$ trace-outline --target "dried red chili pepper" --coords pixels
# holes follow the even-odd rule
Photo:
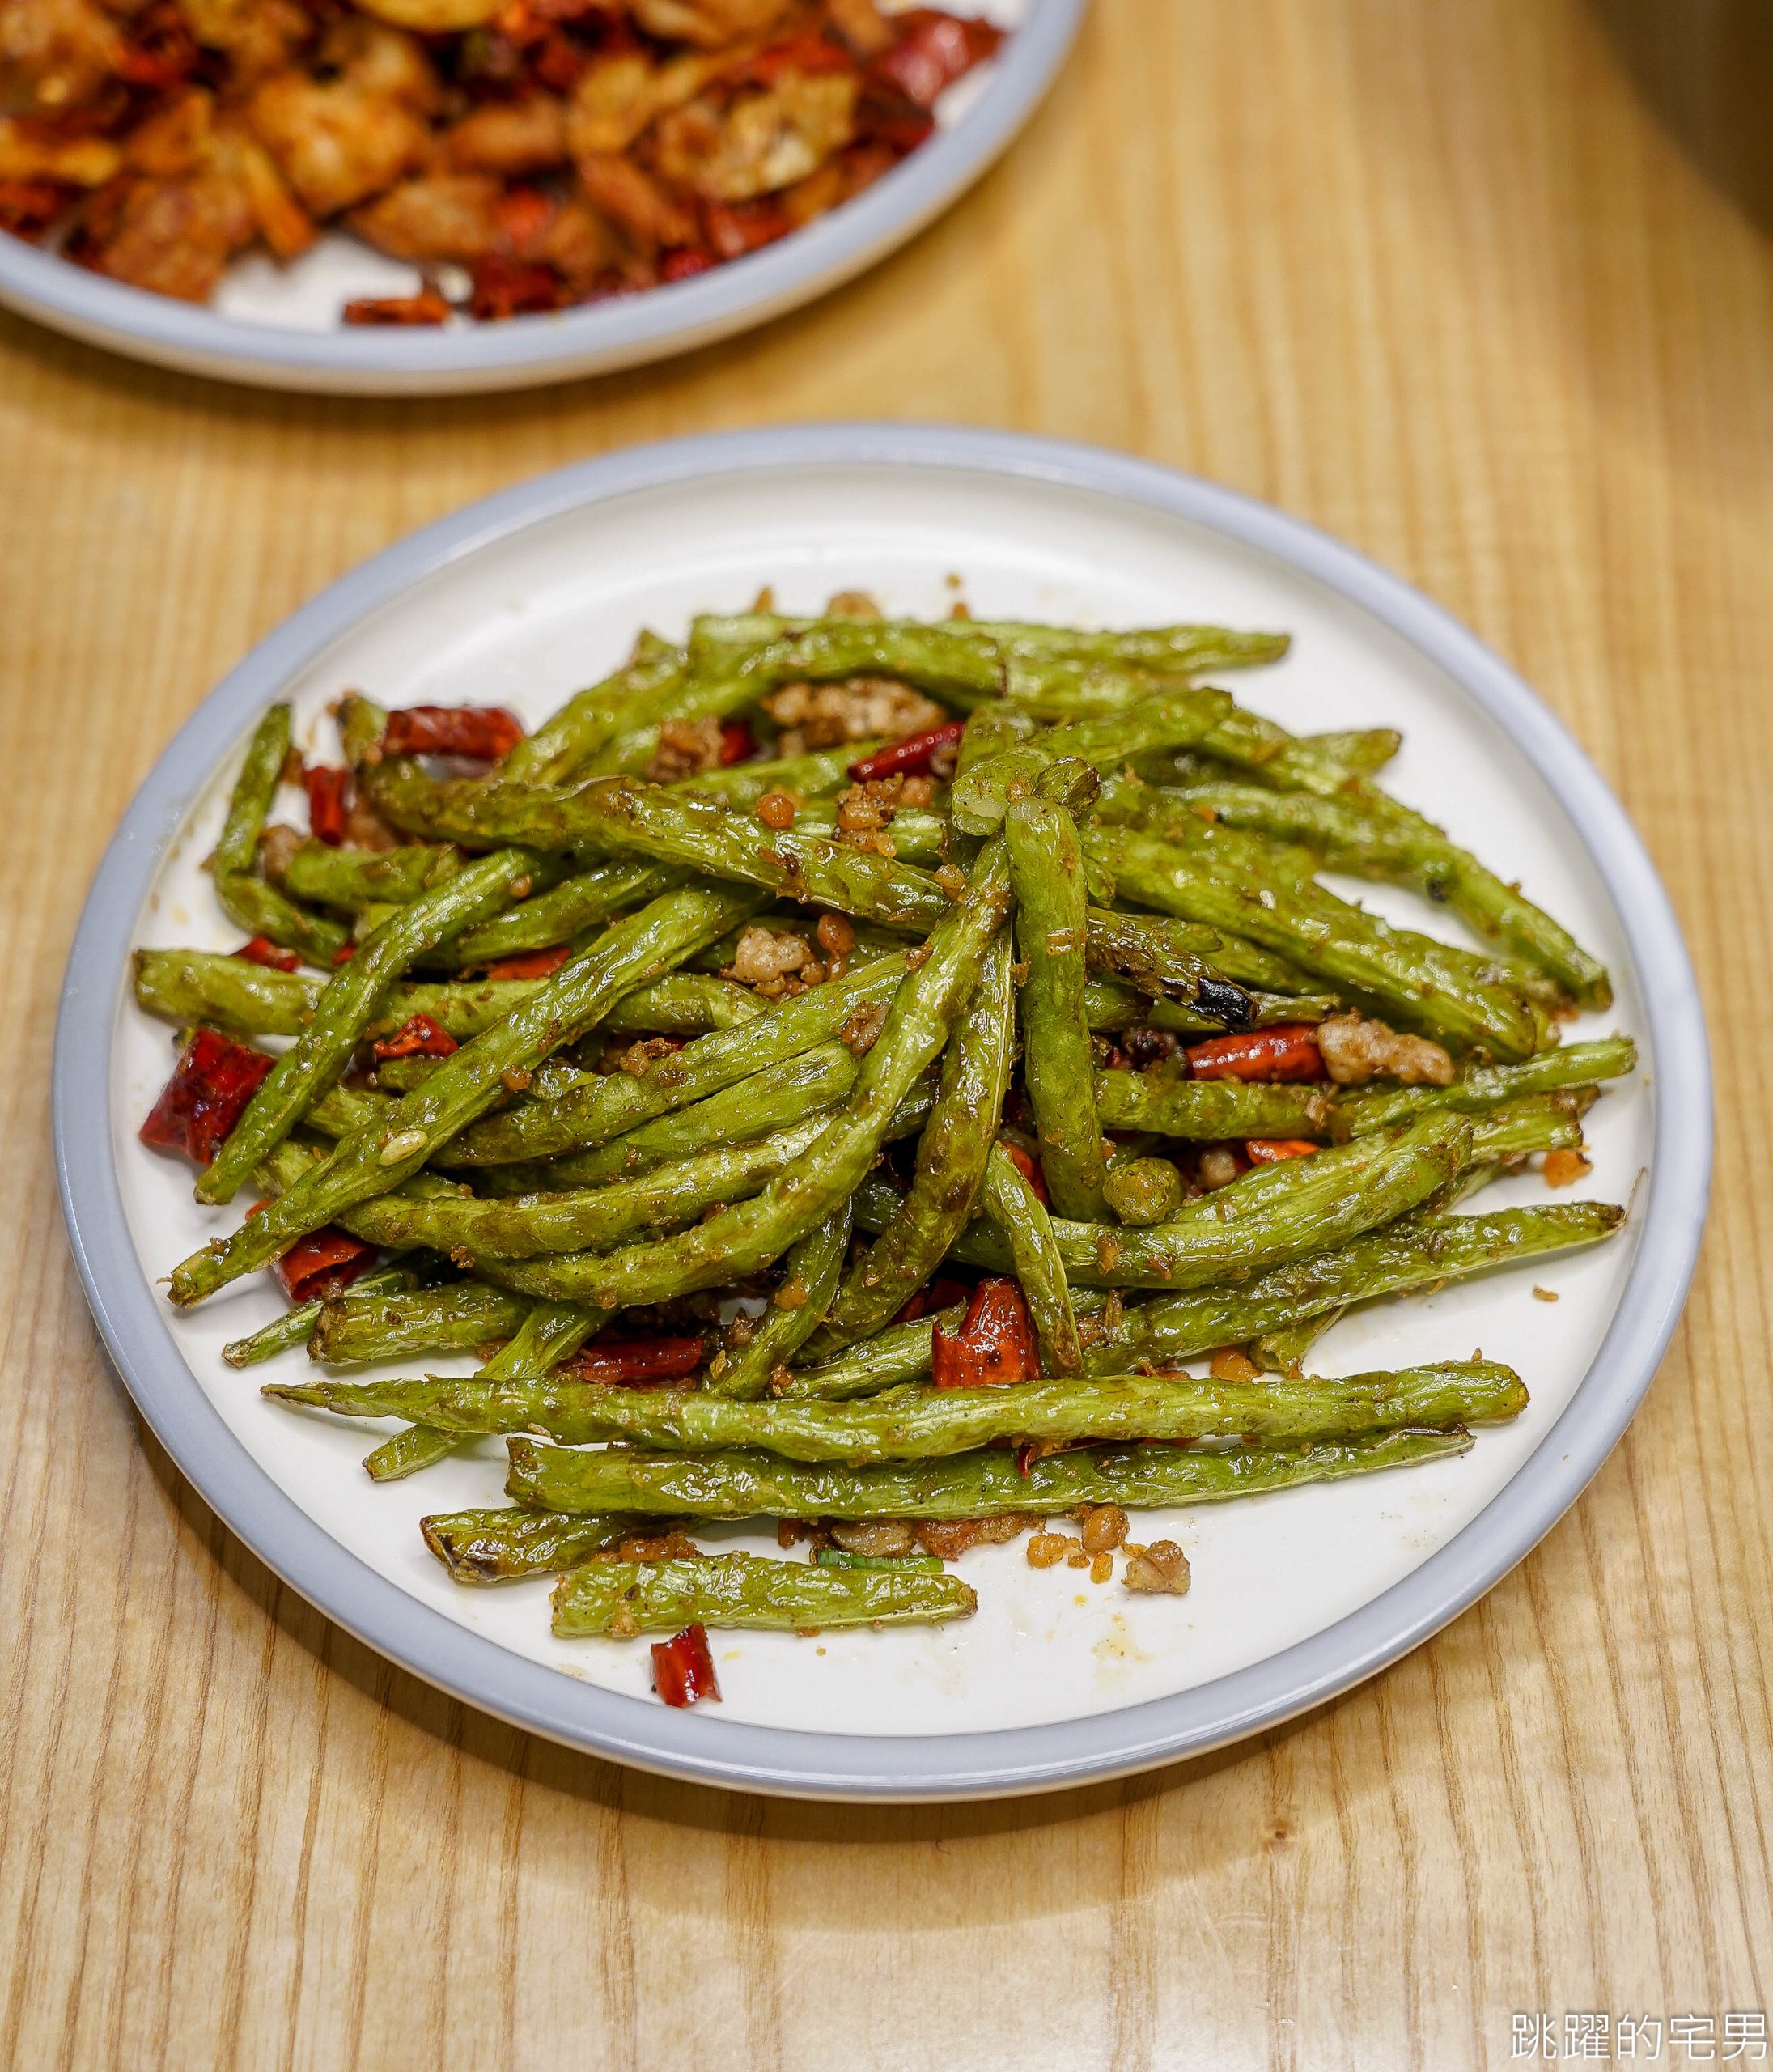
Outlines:
[[[896,1323],[913,1321],[931,1313],[940,1311],[969,1301],[972,1291],[965,1284],[940,1275],[915,1292],[891,1320]]]
[[[439,291],[426,288],[406,296],[353,299],[346,304],[341,314],[345,324],[358,326],[427,326],[444,325],[453,313],[452,308]]]
[[[749,760],[756,752],[755,739],[749,720],[740,719],[722,721],[719,727],[720,741],[719,763],[722,767],[731,766]]]
[[[352,960],[357,953],[357,945],[354,942],[346,942],[335,953],[331,961],[334,968],[341,966]]]
[[[706,1344],[700,1337],[658,1338],[625,1341],[599,1341],[587,1347],[562,1366],[562,1371],[579,1380],[610,1386],[641,1386],[681,1379],[694,1373],[702,1361]]]
[[[41,180],[0,180],[0,230],[30,242],[42,236],[60,217],[80,191],[70,185]]]
[[[854,782],[868,782],[896,775],[928,774],[934,758],[943,750],[958,748],[965,729],[963,722],[954,722],[903,738],[848,765],[848,775]]]
[[[549,266],[515,260],[494,253],[473,262],[471,270],[470,312],[477,321],[503,321],[517,314],[550,312],[565,306],[570,298],[562,276]]]
[[[515,714],[502,707],[416,706],[391,711],[381,745],[387,754],[395,755],[441,755],[487,762],[501,761],[524,737],[524,728]]]
[[[376,1259],[376,1249],[331,1226],[325,1226],[300,1239],[273,1263],[273,1270],[292,1304],[299,1305],[317,1299],[331,1299],[365,1272]]]
[[[703,231],[709,248],[720,260],[732,261],[779,240],[793,227],[782,207],[771,199],[764,199],[733,203],[709,202],[702,206]]]
[[[1003,32],[987,21],[958,18],[933,9],[914,9],[893,19],[904,30],[898,40],[870,67],[870,76],[889,83],[923,110],[932,110],[942,91],[978,64],[994,54],[1003,39]]]
[[[659,263],[660,280],[666,283],[689,279],[709,270],[717,263],[711,254],[704,250],[691,247],[680,247],[664,254]]]
[[[177,7],[155,4],[137,19],[134,33],[113,63],[116,74],[130,86],[151,92],[162,92],[186,83],[196,71],[201,57],[198,47]]]
[[[1013,1280],[997,1278],[981,1281],[974,1290],[961,1331],[951,1335],[938,1323],[932,1335],[932,1382],[938,1387],[994,1386],[1015,1383],[1040,1377],[1041,1370],[1033,1329],[1020,1288]]]
[[[142,1127],[140,1140],[151,1146],[178,1151],[205,1167],[211,1162],[274,1063],[273,1059],[208,1028],[198,1028],[186,1043],[172,1076]]]
[[[351,780],[350,771],[341,767],[314,765],[304,769],[302,782],[308,797],[312,833],[315,839],[329,846],[341,846],[345,840],[350,801]]]
[[[231,953],[235,958],[261,966],[287,973],[296,971],[301,959],[295,951],[279,947],[263,936],[257,936]]]
[[[537,188],[518,185],[507,189],[498,203],[498,227],[503,236],[519,253],[528,248],[544,234],[558,211],[556,202]]]
[[[374,1042],[373,1055],[378,1061],[413,1057],[443,1058],[450,1055],[460,1047],[457,1041],[432,1017],[422,1013],[414,1014],[402,1026],[388,1037]]]
[[[719,1701],[720,1694],[706,1628],[699,1622],[689,1626],[668,1641],[652,1644],[651,1652],[654,1688],[665,1705],[685,1709],[705,1698]]]
[[[1029,1182],[1037,1198],[1043,1205],[1050,1206],[1050,1198],[1040,1163],[1019,1146],[1003,1141],[1003,1147],[1010,1160]]]
[[[1245,1153],[1252,1165],[1275,1164],[1295,1157],[1311,1155],[1320,1148],[1315,1144],[1304,1140],[1248,1140],[1244,1145]]]
[[[1314,1027],[1310,1024],[1283,1025],[1215,1038],[1186,1047],[1184,1053],[1193,1077],[1268,1081],[1310,1081],[1325,1077],[1325,1068]]]
[[[527,980],[545,979],[560,969],[573,953],[569,947],[563,945],[515,954],[487,966],[486,976],[491,980]]]

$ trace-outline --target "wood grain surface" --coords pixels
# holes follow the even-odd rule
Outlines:
[[[10,1013],[1,1239],[0,2048],[18,2067],[784,2068],[1441,2068],[1508,2062],[1515,2011],[1713,2014],[1773,2001],[1773,1427],[1769,1405],[1773,856],[1773,258],[1751,179],[1766,153],[1719,146],[1757,42],[1729,6],[1547,0],[1101,0],[1067,76],[1005,163],[942,223],[861,283],[751,338],[649,372],[507,399],[401,404],[286,399],[152,373],[0,318],[0,771],[9,799],[0,887]],[[320,585],[417,524],[554,465],[661,434],[857,414],[986,422],[1101,441],[1230,482],[1338,533],[1425,588],[1516,664],[1587,745],[1646,834],[1690,934],[1719,1048],[1720,1161],[1701,1273],[1669,1359],[1627,1440],[1534,1556],[1441,1637],[1337,1705],[1213,1759],[1052,1800],[932,1811],[828,1810],[687,1790],[582,1760],[468,1712],[387,1667],[299,1603],[217,1526],[139,1428],[83,1310],[55,1204],[45,1124],[53,1012],[66,949],[95,857],[151,761],[218,673]]]

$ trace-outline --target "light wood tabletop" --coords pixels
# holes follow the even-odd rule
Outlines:
[[[0,2053],[19,2068],[297,2067],[890,2068],[1451,2067],[1509,2062],[1520,2017],[1599,2013],[1661,2018],[1662,2062],[1707,2061],[1676,2017],[1711,2018],[1714,2058],[1759,2062],[1742,2017],[1773,2000],[1773,1420],[1768,1419],[1773,1223],[1773,261],[1753,149],[1700,121],[1737,119],[1758,10],[1552,0],[1100,0],[1067,76],[999,171],[910,249],[813,308],[715,350],[605,381],[494,399],[395,404],[284,398],[153,373],[0,318],[0,773],[11,801],[0,894],[16,1040],[3,1088],[0,1804]],[[557,464],[666,434],[840,415],[974,421],[1089,439],[1200,472],[1317,522],[1419,584],[1515,663],[1588,748],[1644,832],[1689,932],[1720,1072],[1719,1171],[1700,1272],[1670,1355],[1635,1424],[1580,1502],[1516,1572],[1439,1637],[1337,1705],[1211,1759],[1049,1800],[928,1811],[829,1809],[688,1790],[573,1756],[471,1713],[391,1668],[307,1608],[218,1526],[139,1426],[87,1321],[57,1213],[47,1140],[47,1075],[62,961],[100,849],[154,757],[221,670],[320,586],[414,525]]]

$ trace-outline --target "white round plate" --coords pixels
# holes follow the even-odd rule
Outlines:
[[[623,452],[522,486],[420,533],[340,581],[263,643],[198,708],[148,778],[100,867],[73,950],[56,1044],[55,1131],[65,1211],[93,1313],[132,1395],[178,1465],[229,1525],[295,1590],[386,1654],[463,1699],[567,1743],[686,1777],[803,1795],[906,1798],[1025,1792],[1135,1770],[1273,1725],[1368,1676],[1453,1618],[1530,1549],[1583,1488],[1623,1429],[1655,1370],[1688,1284],[1706,1204],[1711,1141],[1707,1049],[1684,949],[1661,885],[1621,810],[1570,737],[1509,670],[1432,605],[1342,546],[1224,489],[1097,451],[987,431],[823,425],[691,440]],[[1644,1068],[1593,1110],[1593,1194],[1635,1205],[1629,1229],[1608,1246],[1358,1314],[1322,1341],[1320,1364],[1334,1373],[1482,1351],[1518,1366],[1533,1395],[1529,1412],[1456,1460],[1139,1521],[1140,1536],[1179,1539],[1194,1565],[1189,1596],[1149,1599],[1028,1565],[1021,1546],[973,1550],[963,1564],[981,1599],[975,1618],[939,1629],[719,1637],[723,1704],[674,1713],[649,1696],[645,1646],[554,1639],[544,1582],[481,1592],[454,1586],[420,1543],[420,1515],[501,1500],[503,1444],[489,1440],[414,1481],[372,1488],[357,1463],[380,1430],[265,1403],[259,1382],[310,1370],[301,1352],[243,1374],[223,1364],[220,1347],[281,1309],[265,1276],[180,1315],[153,1283],[238,1213],[198,1209],[182,1165],[144,1150],[134,1135],[172,1064],[169,1032],[135,1010],[125,982],[129,949],[161,942],[231,947],[202,868],[246,736],[272,698],[295,701],[299,741],[327,746],[326,705],[351,686],[386,702],[503,701],[533,721],[619,660],[642,623],[677,634],[695,610],[741,609],[764,583],[791,612],[860,587],[900,614],[945,614],[956,578],[976,614],[1111,625],[1202,619],[1292,632],[1286,663],[1234,678],[1240,697],[1299,730],[1393,724],[1406,734],[1394,786],[1541,898],[1612,966],[1618,995],[1614,1024],[1639,1038]],[[1483,1206],[1546,1198],[1532,1175],[1499,1183]],[[1377,906],[1407,915],[1409,896],[1367,889]]]
[[[250,257],[232,269],[211,307],[197,307],[113,282],[0,232],[0,303],[83,341],[163,367],[268,388],[359,395],[457,394],[537,386],[628,367],[698,348],[782,315],[850,278],[906,241],[962,194],[999,156],[1043,99],[1075,39],[1087,0],[969,0],[969,9],[1012,31],[995,58],[953,87],[937,106],[937,134],[863,195],[770,247],[686,281],[560,313],[415,329],[345,327],[338,319],[344,302],[357,296],[409,294],[420,285],[417,272],[341,234],[327,234],[308,255],[286,268]]]

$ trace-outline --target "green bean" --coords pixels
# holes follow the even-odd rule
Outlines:
[[[1389,1430],[1452,1429],[1508,1420],[1525,1407],[1528,1392],[1508,1366],[1473,1360],[1319,1382],[1235,1383],[1149,1376],[1067,1379],[990,1389],[904,1388],[850,1404],[733,1402],[695,1391],[612,1388],[570,1381],[328,1382],[265,1385],[266,1396],[351,1416],[401,1416],[460,1434],[536,1431],[571,1444],[618,1440],[661,1451],[753,1450],[797,1462],[867,1465],[942,1458],[1020,1441],[1109,1443],[1239,1440],[1246,1445],[1291,1446],[1348,1440]]]
[[[290,1309],[254,1333],[223,1346],[223,1358],[237,1369],[261,1363],[290,1350],[310,1344],[329,1304],[316,1298]],[[341,1299],[338,1306],[367,1301],[414,1288],[416,1276],[410,1267],[392,1264],[369,1270],[352,1284],[350,1296]]]
[[[1054,663],[1152,671],[1166,676],[1265,664],[1283,658],[1290,646],[1290,637],[1285,634],[1246,633],[1209,626],[1177,626],[1141,630],[1090,631],[1020,622],[975,620],[965,622],[977,637],[994,643],[1011,664],[1025,664],[1034,669]]]
[[[855,1189],[877,1154],[898,1109],[921,1074],[940,1052],[975,985],[984,951],[1004,917],[1010,894],[1000,843],[982,856],[964,898],[930,936],[922,962],[902,982],[857,1077],[851,1100],[804,1158],[750,1200],[711,1213],[694,1229],[609,1254],[567,1255],[541,1264],[502,1266],[487,1276],[518,1289],[613,1306],[657,1301],[731,1280],[769,1264]]]
[[[237,1035],[299,1036],[308,1027],[327,982],[311,975],[261,967],[235,956],[181,949],[146,949],[135,952],[134,996],[143,1009],[180,1025],[199,1021]],[[541,981],[457,981],[444,986],[415,983],[394,987],[388,996],[386,1011],[371,1018],[365,1033],[371,1035],[398,1027],[416,1013],[423,1013],[458,1038],[473,1036],[503,1020],[538,988]]]
[[[872,1556],[855,1553],[836,1547],[819,1548],[813,1557],[815,1566],[863,1572],[935,1573],[943,1572],[945,1564],[936,1556],[924,1555]]]
[[[1095,1106],[1105,1128],[1208,1141],[1245,1138],[1300,1137],[1327,1135],[1331,1128],[1335,1104],[1324,1087],[1304,1083],[1277,1084],[1181,1078],[1167,1072],[1108,1071],[1095,1076]]]
[[[206,1248],[181,1264],[172,1276],[171,1297],[181,1306],[193,1303],[286,1249],[289,1243],[352,1207],[396,1187],[500,1096],[507,1074],[527,1069],[595,1023],[613,999],[661,974],[691,948],[730,923],[741,894],[685,890],[664,895],[630,919],[613,925],[593,946],[564,966],[504,1022],[463,1046],[425,1085],[398,1100],[384,1118],[343,1139],[323,1166],[303,1178],[214,1250]]]
[[[889,824],[880,830],[891,843],[891,853],[906,863],[940,866],[947,860],[952,844],[952,824],[944,815],[918,809],[901,806],[895,810]],[[793,824],[794,832],[844,841],[845,836],[838,831],[838,807],[829,802],[816,802],[797,811]]]
[[[1581,1147],[1584,1140],[1579,1089],[1569,1089],[1561,1093],[1523,1097],[1473,1117],[1473,1158],[1478,1162],[1498,1162],[1537,1153]]]
[[[1449,1281],[1527,1258],[1600,1242],[1622,1226],[1625,1212],[1606,1204],[1578,1202],[1450,1218],[1417,1214],[1234,1285],[1206,1288],[1128,1307],[1117,1321],[1097,1320],[1085,1349],[1085,1368],[1092,1373],[1121,1373],[1141,1361],[1177,1361],[1305,1322],[1355,1302]]]
[[[1105,980],[1092,979],[1085,987],[1084,1008],[1090,1029],[1101,1033],[1144,1026],[1185,1036],[1207,1037],[1224,1032],[1226,1021]],[[1253,1010],[1246,1027],[1262,1028],[1292,1022],[1318,1022],[1342,1010],[1339,996],[1328,994],[1293,996],[1245,990]]]
[[[626,724],[644,724],[648,703],[679,682],[687,660],[682,651],[645,635],[630,662],[598,683],[578,693],[543,726],[517,744],[499,767],[501,778],[540,785],[566,782],[583,762]]]
[[[600,1186],[714,1149],[753,1141],[763,1134],[791,1127],[842,1101],[853,1086],[860,1061],[846,1044],[821,1043],[692,1104],[643,1124],[620,1137],[544,1165],[527,1162],[490,1169],[489,1184],[504,1192]]]
[[[514,1508],[489,1508],[426,1517],[419,1521],[425,1543],[456,1582],[464,1585],[490,1585],[571,1569],[634,1531],[635,1520],[621,1516],[569,1518],[553,1514],[527,1512]]]
[[[854,1573],[737,1553],[642,1563],[593,1560],[562,1577],[554,1595],[553,1631],[564,1637],[598,1636],[626,1638],[642,1633],[674,1631],[692,1622],[717,1629],[809,1630],[942,1621],[969,1615],[977,1608],[977,1594],[960,1578],[948,1574]]]
[[[1309,991],[1314,981],[1296,964],[1241,937],[1164,915],[1106,911],[1092,906],[1088,916],[1086,960],[1091,970],[1113,973],[1152,997],[1198,1005],[1202,987],[1227,980],[1245,988],[1260,986],[1279,996]]]
[[[1124,1161],[1117,1159],[1111,1166],[1104,1187],[1109,1207],[1122,1223],[1140,1227],[1164,1223],[1179,1212],[1186,1197],[1179,1170],[1172,1161],[1160,1157],[1135,1157]]]
[[[388,819],[415,832],[481,847],[515,842],[545,851],[569,848],[592,853],[638,857],[748,884],[798,901],[821,904],[903,930],[927,930],[946,912],[948,902],[932,877],[909,865],[791,830],[778,834],[715,801],[624,777],[597,778],[570,792],[427,779],[415,763],[397,758],[380,762],[372,772],[374,802]]]
[[[620,1137],[659,1116],[690,1104],[836,1037],[862,1051],[906,975],[904,955],[899,952],[784,1003],[753,1023],[699,1039],[676,1054],[654,1060],[643,1077],[620,1072],[596,1078],[547,1102],[536,1102],[478,1123],[452,1146],[453,1162],[479,1166],[549,1157]]]
[[[1345,1306],[1260,1335],[1248,1344],[1248,1354],[1263,1371],[1294,1380],[1304,1378],[1305,1361],[1316,1342],[1347,1313]]]
[[[223,829],[211,857],[211,868],[217,879],[250,873],[256,868],[259,838],[276,795],[291,747],[291,707],[281,701],[269,707],[253,732],[232,791]]]
[[[511,899],[513,885],[530,874],[533,860],[526,851],[512,850],[483,858],[401,909],[361,945],[358,954],[334,975],[316,1004],[307,1027],[260,1086],[195,1190],[198,1200],[212,1204],[228,1201],[257,1163],[292,1127],[315,1094],[341,1072],[399,978],[427,946],[494,912]]]
[[[1190,1203],[1170,1221],[1144,1229],[1055,1220],[1053,1229],[1071,1285],[1191,1288],[1245,1276],[1339,1242],[1415,1208],[1461,1170],[1472,1157],[1473,1126],[1463,1118],[1427,1116],[1402,1131],[1258,1169],[1232,1185]],[[985,1226],[974,1223],[954,1246],[952,1257],[999,1273],[1013,1271],[1013,1255]],[[882,1197],[892,1192],[871,1182],[858,1191],[856,1221],[867,1229],[890,1209]],[[1347,1153],[1364,1150],[1370,1158],[1350,1161]]]
[[[1007,933],[1001,932],[987,949],[972,1000],[944,1057],[939,1093],[918,1144],[914,1177],[895,1217],[846,1274],[815,1344],[821,1353],[869,1335],[886,1325],[927,1280],[965,1226],[984,1178],[988,1153],[996,1134],[1010,1072],[1016,1016]]]
[[[1041,1166],[1055,1205],[1073,1220],[1100,1220],[1104,1212],[1102,1187],[1105,1155],[1092,1088],[1092,1051],[1084,1008],[1086,902],[1076,830],[1069,813],[1046,798],[1030,795],[1012,803],[1003,821],[1016,901],[1017,944],[1025,974],[1020,992],[1024,1081],[1039,1142]]]
[[[250,936],[262,936],[327,967],[350,940],[349,931],[335,922],[308,914],[254,873],[260,836],[278,788],[291,746],[291,707],[282,703],[269,707],[254,732],[232,792],[222,833],[210,860],[214,880],[223,911]]]
[[[407,904],[448,877],[461,867],[463,857],[452,848],[428,844],[408,845],[383,851],[333,847],[310,837],[297,844],[276,870],[277,883],[294,898],[352,912],[376,903]]]
[[[441,947],[431,961],[461,969],[567,942],[626,910],[653,899],[681,881],[682,873],[661,864],[620,860],[594,866],[537,894],[508,911],[465,931],[452,943]]]
[[[310,1358],[333,1365],[369,1364],[407,1356],[472,1350],[515,1334],[533,1306],[528,1298],[474,1282],[467,1281],[371,1297],[354,1293],[324,1304],[308,1344]]]
[[[762,1396],[824,1319],[836,1294],[846,1256],[852,1221],[852,1204],[847,1199],[794,1243],[787,1255],[785,1275],[763,1318],[753,1323],[749,1338],[718,1353],[710,1365],[706,1386],[715,1396],[747,1400]]]
[[[1555,1091],[1631,1073],[1637,1064],[1636,1047],[1630,1038],[1618,1036],[1545,1051],[1518,1064],[1467,1067],[1447,1086],[1378,1086],[1347,1092],[1338,1099],[1334,1125],[1338,1136],[1361,1134],[1437,1108],[1475,1115],[1522,1096]]]
[[[1048,1372],[1075,1375],[1082,1367],[1079,1336],[1065,1270],[1046,1205],[999,1142],[991,1147],[983,1190],[983,1208],[1007,1244],[1036,1331],[1044,1366]]]
[[[1006,807],[1019,786],[1031,789],[1042,771],[1058,758],[1077,759],[1098,770],[1112,768],[1132,754],[1157,747],[1177,747],[1198,741],[1232,707],[1224,692],[1173,688],[1144,700],[1126,711],[1101,718],[1075,720],[1032,735],[1019,745],[973,764],[954,781],[950,802],[956,826],[970,835],[988,834],[1002,822]]]
[[[1186,796],[1192,805],[1207,808],[1227,826],[1254,829],[1272,838],[1304,842],[1319,854],[1326,868],[1353,876],[1410,885],[1437,904],[1448,906],[1481,936],[1504,945],[1546,973],[1576,1001],[1590,1008],[1605,1008],[1612,999],[1606,972],[1562,927],[1431,822],[1367,783],[1357,782],[1327,796],[1236,784],[1191,787]]]
[[[849,766],[887,745],[883,737],[874,737],[794,756],[737,764],[678,780],[672,788],[707,796],[736,809],[749,809],[764,796],[777,792],[808,802],[830,795],[849,783]]]
[[[951,1334],[961,1327],[966,1311],[963,1304],[888,1327],[829,1360],[793,1372],[787,1385],[774,1391],[786,1399],[835,1400],[868,1395],[927,1375],[931,1371],[933,1328],[939,1323]]]
[[[644,1035],[657,1034],[689,1037],[743,1027],[770,1012],[768,1004],[744,985],[694,972],[674,972],[632,991],[613,1004],[600,1026],[609,1034]]]
[[[379,1483],[402,1480],[438,1463],[454,1451],[460,1441],[460,1435],[438,1432],[427,1427],[411,1425],[371,1450],[364,1458],[363,1466],[371,1480]]]
[[[1510,1062],[1530,1055],[1538,1045],[1538,1028],[1526,1003],[1514,993],[1457,968],[1443,946],[1410,931],[1392,929],[1381,919],[1313,885],[1278,894],[1269,887],[1252,888],[1205,867],[1177,847],[1137,833],[1092,830],[1084,843],[1113,868],[1122,894],[1209,926],[1228,928],[1286,955],[1307,970],[1386,1002],[1401,1021],[1459,1046],[1485,1048]]]
[[[1188,1450],[1167,1444],[1060,1453],[1029,1461],[1024,1473],[1012,1449],[988,1449],[937,1461],[857,1467],[791,1463],[766,1453],[650,1454],[621,1449],[580,1452],[512,1437],[507,1492],[528,1509],[568,1513],[622,1511],[714,1517],[973,1518],[1012,1513],[1067,1512],[1086,1503],[1155,1509],[1222,1500],[1443,1458],[1470,1447],[1469,1433],[1406,1432],[1296,1448]]]

